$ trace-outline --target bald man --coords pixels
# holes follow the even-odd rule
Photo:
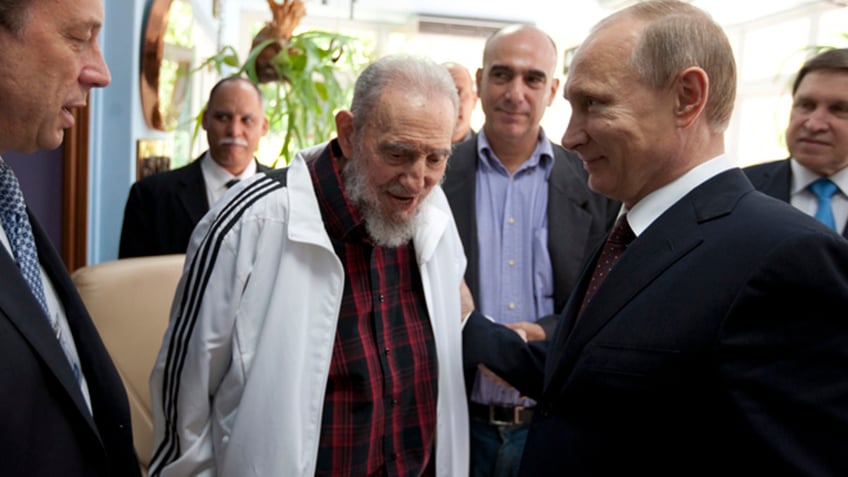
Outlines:
[[[479,309],[497,322],[523,331],[530,340],[546,340],[556,324],[556,313],[562,309],[589,252],[603,238],[618,211],[618,204],[588,190],[586,173],[578,156],[549,141],[539,122],[554,99],[560,82],[555,76],[557,57],[556,45],[546,33],[531,25],[510,25],[491,35],[484,48],[482,67],[476,71],[477,90],[486,119],[482,129],[474,138],[454,146],[444,185],[468,259],[465,278]],[[471,390],[471,476],[515,476],[530,423],[533,418],[535,402],[471,369],[465,371]]]
[[[456,85],[460,101],[460,106],[457,121],[452,139],[452,143],[458,143],[473,137],[474,132],[471,127],[471,114],[476,105],[478,98],[473,80],[468,70],[463,66],[454,62],[448,62],[441,64],[448,70]]]

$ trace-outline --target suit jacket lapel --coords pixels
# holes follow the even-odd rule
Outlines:
[[[567,378],[584,348],[611,319],[635,296],[651,283],[653,279],[704,241],[699,228],[700,223],[730,212],[741,194],[753,191],[751,185],[738,168],[714,177],[695,189],[665,212],[632,243],[586,307],[578,320],[578,311],[600,249],[596,252],[592,262],[593,266],[586,269],[560,320],[560,326],[551,342],[546,363],[545,393],[557,391],[559,387]]]
[[[755,188],[766,194],[791,204],[791,193],[790,193],[792,177],[790,159],[780,161],[776,161],[774,167],[764,169],[762,175],[758,177],[750,177]],[[848,238],[848,223],[843,224],[841,233],[843,237]]]
[[[566,284],[575,284],[579,271],[574,269],[584,264],[579,262],[580,253],[575,253],[575,247],[582,251],[587,243],[588,232],[592,224],[593,216],[584,208],[590,199],[585,184],[586,177],[574,169],[561,148],[554,147],[555,158],[548,184],[548,205],[547,216],[548,238],[547,245],[553,271],[554,297],[554,310],[562,310],[571,292]]]
[[[476,136],[474,140],[461,143],[454,148],[448,164],[448,170],[444,184],[443,189],[451,204],[470,204],[470,206],[458,207],[452,207],[452,211],[465,251],[467,262],[465,278],[468,286],[474,296],[479,296],[479,260],[478,241],[476,223],[476,182],[477,150],[477,141]]]
[[[180,188],[177,194],[182,205],[188,215],[194,223],[198,223],[209,209],[204,178],[203,177],[201,165],[201,161],[204,156],[202,156],[190,164],[185,170],[185,176],[180,178]]]
[[[23,278],[18,271],[16,263],[4,247],[0,247],[0,272],[5,276],[4,283],[8,293],[0,294],[0,308],[28,342],[61,384],[92,429],[97,434],[96,427],[65,355],[40,307]],[[58,273],[57,267],[65,267],[48,241],[44,232],[35,220],[32,214],[28,211],[39,256],[39,260],[50,278],[62,302],[66,303],[62,296],[62,288],[69,285],[61,280],[60,276],[67,276],[66,272]],[[71,310],[66,309],[66,314],[71,322]],[[78,341],[77,345],[82,356],[83,347]]]
[[[790,202],[791,172],[790,161],[787,159],[776,163],[774,167],[764,170],[762,176],[750,179],[757,189],[771,196],[788,203]]]

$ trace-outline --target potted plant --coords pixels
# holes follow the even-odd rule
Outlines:
[[[337,109],[349,105],[355,74],[367,63],[367,57],[357,49],[358,39],[332,32],[312,31],[292,34],[306,12],[302,0],[285,0],[281,3],[271,0],[267,0],[273,17],[253,39],[251,49],[244,62],[240,61],[237,51],[231,46],[225,46],[195,69],[213,68],[222,76],[226,70],[238,69],[236,74],[242,74],[258,85],[263,94],[270,126],[270,134],[280,134],[283,140],[277,161],[270,165],[275,166],[280,157],[286,164],[297,150],[328,139],[334,134],[334,116]],[[195,117],[194,138],[199,133],[203,111]]]

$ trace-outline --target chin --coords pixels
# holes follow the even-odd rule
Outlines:
[[[39,139],[37,144],[33,146],[28,148],[28,151],[17,151],[24,153],[31,153],[40,150],[53,150],[58,148],[63,143],[64,135],[64,130],[60,130],[60,132],[57,136],[48,138],[43,138]]]

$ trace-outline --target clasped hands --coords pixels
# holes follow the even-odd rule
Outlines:
[[[536,323],[525,321],[504,325],[514,331],[526,342],[529,340],[543,340],[547,337],[543,328]],[[461,320],[464,321],[475,310],[474,298],[464,279],[460,285],[461,309]],[[502,386],[512,389],[512,386],[484,365],[479,363],[478,368],[481,373],[489,379]]]

